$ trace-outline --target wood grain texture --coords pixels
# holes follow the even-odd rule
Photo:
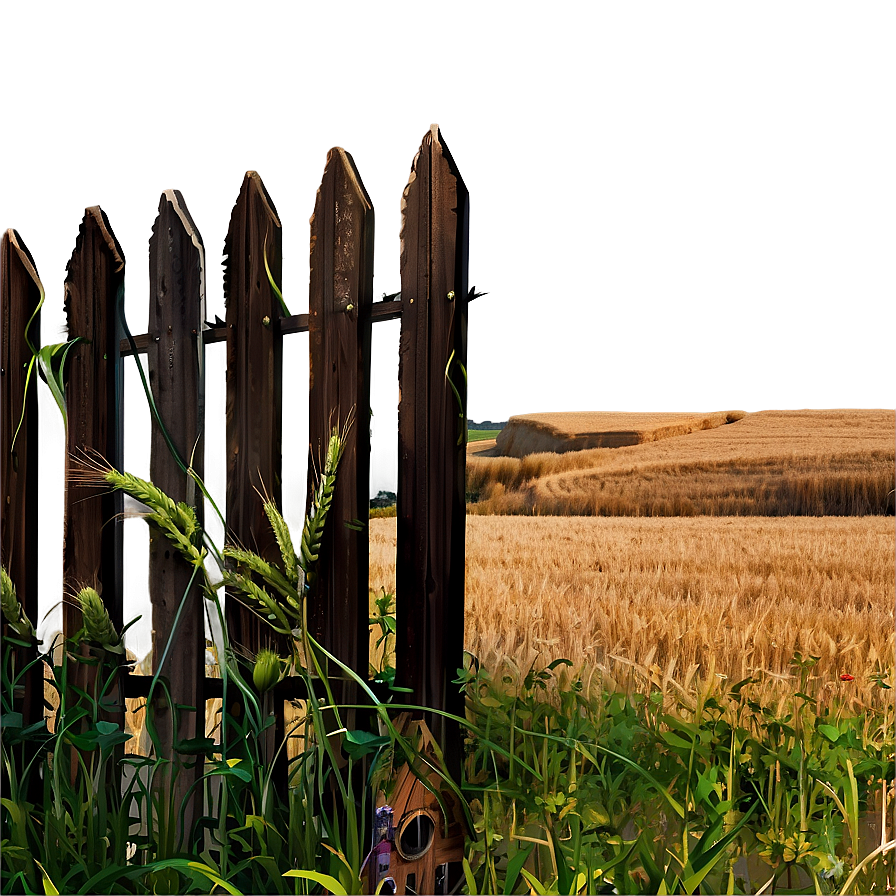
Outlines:
[[[203,477],[204,351],[201,330],[205,315],[205,256],[203,244],[180,191],[166,190],[162,195],[149,246],[150,301],[147,364],[150,385],[159,416],[182,462]],[[150,526],[149,585],[152,614],[153,672],[168,678],[172,705],[196,708],[179,712],[176,721],[164,694],[155,700],[155,720],[163,755],[168,759],[176,760],[173,744],[176,726],[179,739],[202,737],[205,733],[205,644],[204,599],[198,581],[191,584],[194,569],[176,550],[160,530]],[[193,478],[187,475],[174,457],[157,422],[153,419],[151,435],[150,479],[173,500],[194,506],[200,525],[203,520],[203,497]],[[202,763],[192,763],[192,768],[182,767],[175,783],[175,805],[180,806],[192,784],[201,777]],[[202,815],[202,789],[196,787],[182,827],[189,832],[194,819]],[[179,614],[174,647],[164,654]],[[164,655],[165,666],[158,668]]]
[[[338,146],[329,152],[311,223],[309,322],[310,364],[308,487],[310,505],[333,426],[341,430],[350,422],[318,563],[318,584],[308,603],[309,628],[325,647],[365,678],[368,670],[368,545],[366,523],[369,504],[370,441],[369,436],[371,315],[373,280],[374,210],[351,156]],[[364,528],[350,527],[359,520]]]
[[[463,656],[465,494],[464,490],[468,268],[468,192],[436,125],[424,137],[402,199],[401,258],[402,321],[400,343],[399,468],[397,519],[397,683],[414,689],[409,701],[463,715],[463,699],[452,682]],[[452,773],[458,774],[461,755],[460,732],[438,716],[425,719],[440,743]]]
[[[265,252],[272,277],[277,284],[281,284],[281,225],[274,206],[257,172],[246,173],[231,219],[225,246],[225,289],[227,340],[227,390],[226,423],[227,459],[226,518],[229,539],[273,562],[280,562],[279,549],[263,509],[265,495],[281,506],[281,425],[282,337],[278,324],[281,314],[280,304],[269,282],[264,263]],[[270,627],[229,595],[226,610],[231,640],[239,649],[254,656],[258,649],[274,641]]]
[[[121,329],[116,310],[118,300],[123,302],[125,258],[104,213],[97,205],[86,210],[65,279],[65,304],[69,339],[83,339],[69,353],[66,389],[68,419],[63,564],[63,589],[68,598],[87,585],[95,587],[102,597],[117,631],[122,627],[122,495],[103,486],[88,486],[79,481],[71,464],[85,450],[97,451],[110,464],[120,470],[123,460],[122,370],[119,352]],[[63,626],[66,638],[74,634],[81,626],[80,611],[67,601],[64,605]]]
[[[16,587],[19,600],[32,623],[37,624],[38,528],[38,464],[37,372],[33,372],[26,391],[27,368],[33,356],[26,340],[26,328],[40,301],[42,287],[32,256],[16,231],[7,230],[0,241],[0,376],[2,380],[2,411],[0,415],[0,479],[2,486],[2,562]],[[35,349],[40,345],[40,316],[39,312],[28,329],[28,336]]]
[[[32,354],[28,341],[37,349],[40,343],[40,313],[38,309],[43,289],[33,258],[17,232],[9,229],[0,237],[0,485],[2,562],[15,586],[18,599],[32,624],[38,624],[38,435],[37,375],[35,370],[28,381],[27,373]],[[22,692],[14,694],[14,707],[22,713],[26,727],[43,718],[43,669],[36,665],[24,675]],[[17,647],[17,668],[23,668],[33,657],[33,650]],[[41,785],[37,776],[31,776],[29,800],[40,800]],[[3,619],[3,635],[7,634],[7,622]]]

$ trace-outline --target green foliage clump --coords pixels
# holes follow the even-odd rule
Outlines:
[[[824,710],[803,691],[814,658],[795,655],[792,665],[802,685],[787,701],[768,703],[754,693],[754,678],[732,684],[711,673],[689,690],[673,690],[655,670],[645,670],[643,688],[627,695],[604,688],[600,675],[573,672],[566,659],[523,673],[509,667],[500,678],[472,663],[461,673],[471,719],[497,749],[476,736],[470,737],[464,775],[479,838],[467,845],[468,891],[487,893],[746,893],[762,887],[802,884],[817,893],[884,892],[896,841],[866,843],[860,836],[859,813],[891,801],[894,755],[892,709],[859,717],[844,716],[837,708]]]

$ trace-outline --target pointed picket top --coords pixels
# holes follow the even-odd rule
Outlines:
[[[273,202],[259,174],[252,169],[245,174],[238,197],[232,212],[224,248],[224,288],[225,306],[229,307],[231,296],[237,286],[233,281],[234,274],[242,270],[242,260],[235,254],[260,232],[260,246],[268,246],[267,254],[268,262],[276,283],[280,285],[279,269],[275,274],[273,262],[280,264],[280,243],[281,223]],[[277,248],[275,258],[271,246],[275,239]],[[264,273],[263,259],[258,259],[261,263],[261,269]]]
[[[402,195],[399,239],[401,244],[401,266],[413,265],[418,251],[424,250],[426,235],[425,223],[431,227],[434,235],[459,233],[461,227],[467,232],[469,225],[469,193],[439,125],[433,124],[423,137],[411,166],[411,173]],[[431,276],[438,279],[441,284],[452,284],[458,273],[453,268],[455,257],[443,257],[439,249],[439,240],[434,239],[431,261],[441,266],[432,270]],[[466,282],[461,292],[450,288],[434,298],[445,298],[450,291],[466,300]],[[422,280],[413,295],[406,297],[419,302],[424,284]],[[462,257],[466,262],[466,246],[462,246]],[[429,281],[430,273],[425,273],[425,281]],[[410,239],[412,227],[416,238]],[[433,282],[430,288],[434,290],[437,283]]]
[[[320,471],[332,428],[353,421],[347,431],[338,480],[318,562],[318,585],[308,604],[309,628],[325,647],[364,676],[369,666],[368,545],[366,531],[353,524],[355,520],[366,519],[369,511],[369,427],[360,423],[369,419],[370,362],[374,219],[373,207],[351,155],[338,146],[329,151],[310,224],[309,338],[310,356],[308,489],[309,508],[315,489],[315,470]],[[345,703],[357,702],[355,698],[346,697]]]
[[[334,147],[328,151],[322,180],[316,194],[314,211],[309,221],[311,232],[311,265],[312,290],[316,271],[321,272],[321,264],[316,265],[315,248],[325,229],[330,233],[340,232],[332,256],[322,261],[323,269],[327,272],[331,267],[335,280],[322,280],[321,287],[328,300],[332,301],[336,310],[345,311],[349,304],[357,306],[350,293],[348,278],[358,263],[352,242],[355,236],[355,228],[368,224],[367,216],[373,212],[373,206],[353,159],[342,147]],[[326,210],[335,212],[334,218],[324,220],[324,202],[331,206],[336,202],[339,208]],[[372,229],[367,238],[372,242]]]
[[[120,358],[120,327],[118,304],[123,298],[125,258],[106,215],[99,206],[87,207],[65,277],[65,306],[69,339],[82,339],[68,355],[66,484],[63,562],[64,588],[67,596],[86,584],[98,588],[117,629],[123,623],[122,584],[122,494],[78,481],[71,466],[81,451],[97,451],[110,464],[120,469],[123,461],[123,379]],[[70,637],[80,626],[80,611],[67,603],[63,611],[65,635]]]
[[[161,195],[158,214],[153,224],[152,235],[149,242],[151,248],[154,239],[158,239],[161,233],[158,229],[163,225],[166,214],[175,216],[186,235],[189,239],[201,260],[199,271],[200,281],[200,292],[202,299],[202,320],[205,321],[206,278],[204,245],[202,239],[187,207],[181,191],[172,189],[165,189]]]
[[[17,256],[22,267],[41,293],[43,293],[43,287],[33,257],[18,232],[10,227],[5,233],[4,238]]]
[[[112,260],[114,274],[123,272],[125,264],[124,254],[105,213],[100,206],[86,207],[73,252],[66,266],[66,281],[65,304],[68,326],[71,327],[69,300],[69,283],[74,281],[88,242],[98,237],[104,245]]]
[[[205,247],[202,243],[202,238],[180,190],[163,190],[159,200],[159,210],[153,223],[149,243],[150,293],[150,314],[152,314],[153,304],[161,300],[162,277],[167,257],[162,251],[160,234],[168,233],[167,251],[172,252],[177,245],[176,257],[182,261],[188,258],[187,269],[190,280],[189,285],[185,285],[182,271],[173,272],[177,277],[174,284],[177,289],[170,300],[173,304],[180,300],[197,305],[199,317],[194,336],[201,332],[202,323],[205,319],[206,290]],[[202,340],[198,338],[195,342],[200,378],[203,370]],[[166,297],[170,287],[165,283],[164,288]],[[187,242],[192,248],[192,252],[187,252]],[[158,284],[158,289],[153,289],[153,282]]]

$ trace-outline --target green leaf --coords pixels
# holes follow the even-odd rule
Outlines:
[[[107,735],[115,733],[119,731],[119,726],[115,723],[107,721],[99,721],[96,726],[98,731],[101,735]]]
[[[223,763],[214,765],[214,773],[223,777],[234,777],[248,783],[251,779],[251,773],[243,769],[235,768]]]
[[[466,881],[468,894],[471,896],[477,896],[478,892],[475,879],[468,861],[466,857],[464,857],[462,863],[463,870]]]
[[[671,746],[689,750],[693,747],[693,742],[686,741],[686,740],[673,732],[663,731],[659,733],[664,741]]]
[[[512,894],[521,870],[534,848],[535,844],[531,842],[527,847],[517,852],[507,863],[504,891],[505,896]]]
[[[181,740],[174,745],[174,749],[178,752],[185,755],[194,755],[205,754],[215,749],[215,743],[213,739],[209,737],[195,737]]]
[[[35,859],[35,864],[41,869],[43,887],[45,896],[59,896],[59,892],[41,863]]]
[[[330,875],[314,871],[296,870],[291,870],[284,873],[282,877],[300,878],[310,880],[320,884],[325,887],[334,896],[347,896],[347,891],[338,880]]]
[[[547,888],[532,874],[523,867],[520,872],[537,896],[547,896],[548,892]]]
[[[376,735],[364,730],[347,731],[344,736],[343,749],[346,754],[353,759],[357,759],[375,752],[382,747],[389,744],[391,740],[388,736]]]
[[[817,726],[817,730],[833,743],[835,743],[839,738],[841,733],[838,728],[832,725],[822,723]]]

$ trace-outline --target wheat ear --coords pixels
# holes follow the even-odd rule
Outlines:
[[[293,609],[300,609],[301,605],[298,593],[278,569],[253,552],[247,551],[231,546],[225,546],[222,552],[224,556],[233,560],[238,564],[259,575],[280,592],[287,600]]]
[[[266,611],[268,623],[278,632],[286,635],[290,634],[293,628],[280,605],[265,591],[247,576],[236,573],[226,573],[224,579],[224,584],[237,588],[254,602]],[[274,620],[280,623],[280,627],[274,624]]]

